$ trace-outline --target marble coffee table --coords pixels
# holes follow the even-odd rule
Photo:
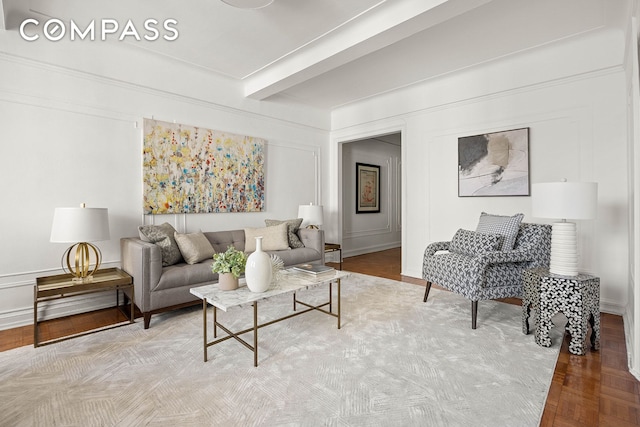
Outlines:
[[[304,273],[295,272],[291,270],[283,270],[277,279],[266,292],[258,293],[251,292],[242,281],[238,289],[230,291],[220,290],[217,283],[189,289],[192,294],[203,300],[204,361],[207,361],[208,348],[233,337],[254,353],[254,366],[258,367],[258,329],[289,318],[315,310],[337,318],[337,328],[340,329],[340,305],[341,301],[340,290],[340,280],[350,275],[346,272],[337,270],[332,274],[314,277]],[[283,294],[293,294],[293,313],[283,317],[260,324],[258,324],[258,303]],[[217,318],[217,310],[220,309],[226,312],[233,307],[253,306],[253,327],[234,332],[220,323]],[[328,285],[329,291],[329,300],[319,305],[311,305],[297,299],[296,292],[322,285]],[[207,341],[207,308],[209,304],[213,307],[213,341]],[[253,345],[239,336],[248,332],[253,332]],[[333,284],[337,284],[336,311],[333,311]],[[218,338],[218,328],[224,331],[228,335]],[[307,307],[298,311],[297,304]],[[328,310],[324,308],[328,306]]]

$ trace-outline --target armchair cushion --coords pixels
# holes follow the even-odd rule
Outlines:
[[[482,254],[488,252],[492,252],[497,250],[502,246],[503,236],[499,234],[487,234],[469,230],[459,229],[455,234],[450,243],[449,248],[450,251],[455,253],[472,256]]]
[[[499,234],[505,237],[504,238],[501,249],[503,251],[511,251],[514,247],[520,226],[520,225],[524,215],[521,213],[511,216],[507,216],[493,215],[482,212],[480,218],[476,231],[481,233],[492,234]]]

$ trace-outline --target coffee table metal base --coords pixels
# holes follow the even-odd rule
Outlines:
[[[335,314],[332,310],[333,300],[332,283],[329,283],[329,301],[318,305],[312,305],[297,299],[296,293],[293,294],[293,308],[294,312],[286,316],[260,324],[258,324],[258,301],[252,302],[253,310],[253,327],[236,332],[232,331],[219,322],[217,318],[217,307],[213,306],[213,336],[214,340],[209,342],[207,339],[207,301],[203,298],[204,363],[208,361],[208,347],[218,344],[232,338],[236,339],[239,342],[254,353],[254,366],[258,367],[258,329],[314,310],[319,311],[327,315],[337,318],[337,329],[341,328],[340,309],[341,297],[340,278],[335,281],[337,288],[337,309]],[[249,332],[253,332],[253,344],[251,344],[239,336]],[[222,329],[227,335],[218,339],[218,328]],[[308,308],[298,311],[297,309],[297,303]],[[324,307],[329,306],[329,310],[324,309]]]

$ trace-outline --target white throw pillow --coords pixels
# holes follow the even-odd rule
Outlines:
[[[276,220],[266,219],[265,224],[267,227],[281,224],[282,222],[287,223],[288,244],[290,248],[303,248],[304,245],[299,238],[298,231],[303,220],[302,218],[295,218],[297,219],[283,220]]]
[[[213,246],[202,232],[183,234],[175,232],[174,237],[184,259],[189,264],[194,264],[209,258],[212,258],[215,253]]]
[[[254,252],[256,249],[256,243],[255,238],[262,236],[262,250],[267,251],[282,250],[289,249],[288,242],[287,227],[287,223],[283,223],[278,225],[261,228],[245,228],[245,252]]]

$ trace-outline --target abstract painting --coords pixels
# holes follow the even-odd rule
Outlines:
[[[458,138],[458,193],[459,197],[480,196],[529,196],[529,128],[511,130]]]
[[[363,213],[380,213],[380,166],[361,163],[356,163],[356,214]]]
[[[262,139],[180,124],[144,119],[143,168],[143,210],[145,214],[209,213],[226,212],[255,212],[264,211],[265,190],[264,185],[264,154],[266,141]]]

